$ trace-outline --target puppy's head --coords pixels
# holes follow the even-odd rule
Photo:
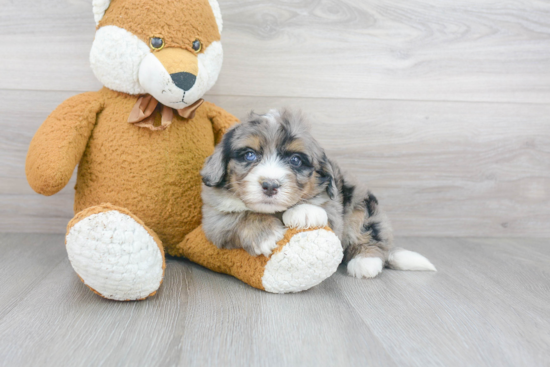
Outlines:
[[[226,133],[212,156],[208,158],[201,173],[204,185],[233,193],[250,209],[257,212],[270,213],[284,211],[303,200],[310,199],[325,192],[332,199],[336,190],[331,166],[322,148],[311,135],[307,126],[299,114],[293,114],[287,111],[271,111],[265,115],[251,115],[249,120],[235,126]]]

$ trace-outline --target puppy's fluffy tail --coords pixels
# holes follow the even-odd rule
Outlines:
[[[435,267],[428,259],[416,252],[411,251],[400,248],[393,248],[390,252],[387,263],[388,267],[398,270],[425,271],[437,271]]]

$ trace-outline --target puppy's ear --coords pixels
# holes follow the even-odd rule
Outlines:
[[[335,180],[335,174],[333,166],[325,155],[321,161],[321,169],[319,173],[320,175],[321,184],[328,182],[326,189],[326,191],[330,199],[332,200],[336,197],[337,193],[337,186]]]
[[[206,186],[213,187],[218,187],[223,186],[226,174],[227,166],[229,159],[229,155],[231,147],[231,141],[234,133],[234,129],[230,129],[223,137],[221,142],[216,147],[213,154],[205,160],[205,164],[200,173],[202,177],[202,181]]]

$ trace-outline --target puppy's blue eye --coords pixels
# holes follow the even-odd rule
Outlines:
[[[297,155],[293,155],[290,159],[289,161],[292,166],[296,167],[300,167],[302,164],[302,159]]]
[[[256,161],[257,157],[255,153],[250,151],[248,152],[246,152],[244,156],[245,160],[249,162],[253,162]]]

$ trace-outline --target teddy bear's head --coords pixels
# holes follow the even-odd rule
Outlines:
[[[94,73],[103,85],[110,89],[130,94],[150,94],[162,104],[177,109],[185,108],[199,99],[214,85],[221,69],[223,54],[220,38],[222,23],[220,8],[216,0],[93,0],[93,8],[97,29],[90,56],[91,65]]]

